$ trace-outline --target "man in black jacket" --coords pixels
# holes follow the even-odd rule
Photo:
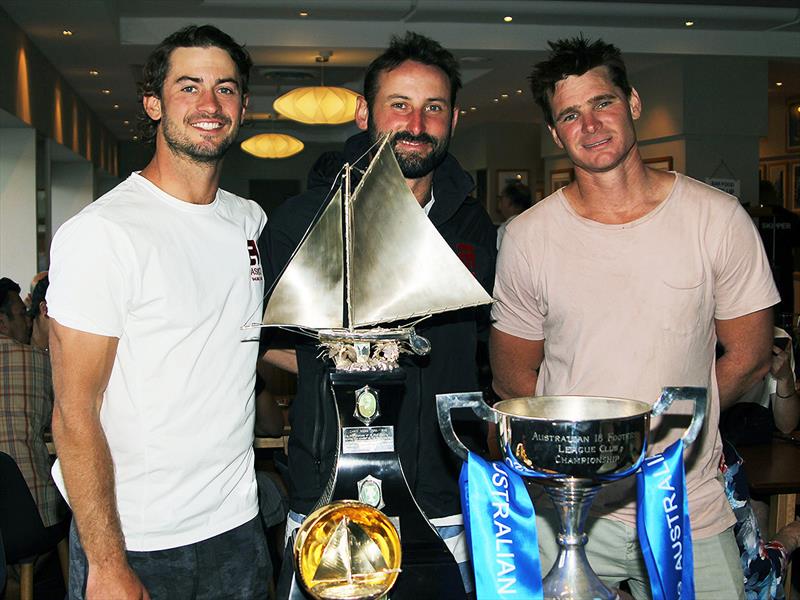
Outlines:
[[[389,48],[370,64],[365,77],[364,96],[358,99],[355,122],[365,132],[348,139],[343,152],[323,155],[309,176],[307,192],[284,203],[270,217],[260,243],[266,266],[266,288],[279,276],[331,189],[336,174],[345,160],[362,171],[370,160],[369,149],[387,131],[395,132],[391,143],[408,186],[436,228],[488,292],[492,289],[496,251],[496,231],[480,202],[470,196],[474,182],[447,150],[459,114],[454,100],[461,85],[457,60],[434,40],[409,32],[402,38],[394,38]],[[458,563],[466,561],[466,547],[457,534],[462,528],[458,486],[459,461],[443,442],[436,417],[435,394],[477,389],[476,350],[480,325],[488,326],[488,310],[464,309],[430,317],[417,327],[419,333],[429,339],[432,349],[427,357],[403,355],[401,365],[407,374],[405,395],[400,413],[398,450],[405,475],[418,503],[452,549],[461,544],[455,553]],[[324,391],[326,368],[312,339],[296,339],[292,345],[297,354],[278,349],[281,345],[273,339],[263,359],[299,374],[297,395],[290,410],[289,469],[290,516],[287,531],[315,506],[332,472],[337,436],[335,408]],[[404,253],[406,248],[389,248],[385,251]]]

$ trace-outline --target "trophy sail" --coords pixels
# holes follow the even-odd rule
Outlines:
[[[342,193],[339,189],[303,240],[274,287],[265,311],[263,324],[286,326],[295,326],[313,329],[337,328],[343,326],[342,311],[344,276],[343,264],[344,258],[342,220]]]
[[[410,191],[403,177],[387,135],[351,198],[343,198],[340,188],[311,228],[275,284],[266,306],[263,325],[294,327],[313,330],[353,329],[418,318],[447,311],[490,303],[491,298],[439,234]]]
[[[349,250],[352,266],[349,284],[352,288],[352,326],[360,327],[410,319],[491,302],[490,297],[440,235],[418,203],[405,182],[390,144],[384,142],[352,197],[352,246]]]

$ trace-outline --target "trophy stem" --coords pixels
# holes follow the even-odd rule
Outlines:
[[[557,485],[545,485],[545,489],[553,502],[560,519],[560,529],[557,539],[559,546],[559,552],[555,562],[549,573],[543,578],[543,594],[545,599],[570,600],[615,600],[619,597],[617,593],[604,585],[591,568],[585,553],[585,545],[588,539],[583,529],[592,502],[601,487],[582,480],[569,478],[557,480]]]

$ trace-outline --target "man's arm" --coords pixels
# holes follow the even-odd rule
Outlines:
[[[490,360],[493,377],[493,387],[498,396],[503,399],[516,397],[533,396],[535,391],[539,368],[544,358],[544,340],[529,340],[511,335],[492,327],[490,332],[489,345]]]
[[[270,348],[261,356],[260,360],[278,368],[296,375],[298,374],[298,368],[296,354],[294,349],[282,348]]]
[[[52,425],[53,437],[81,542],[88,561],[87,599],[149,599],[147,591],[127,563],[124,542],[116,506],[113,466],[108,445],[99,417],[104,392],[108,383],[117,349],[118,339],[84,332],[62,326],[52,319],[50,329],[50,349],[55,397]]]
[[[716,371],[720,400],[720,411],[731,407],[739,397],[768,373],[771,363],[772,333],[772,308],[767,308],[737,318],[715,321],[717,337],[724,350],[724,355],[716,362]]]

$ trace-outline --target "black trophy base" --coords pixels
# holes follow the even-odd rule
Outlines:
[[[364,500],[359,484],[367,480],[379,481],[381,490],[380,504],[375,505],[397,526],[400,536],[402,553],[401,572],[395,585],[387,596],[392,600],[419,600],[426,598],[461,600],[467,597],[457,563],[442,539],[425,516],[413,496],[403,473],[396,446],[402,435],[397,428],[399,412],[404,393],[405,372],[399,370],[388,372],[331,372],[329,376],[331,384],[330,390],[337,407],[339,422],[339,442],[335,470],[319,505],[341,500]],[[378,414],[365,423],[357,407],[357,395],[367,387],[378,399]],[[291,574],[291,589],[278,589],[278,597],[293,600],[311,600]],[[295,569],[291,548],[287,548],[284,567]],[[281,578],[284,583],[287,579],[285,569]]]

